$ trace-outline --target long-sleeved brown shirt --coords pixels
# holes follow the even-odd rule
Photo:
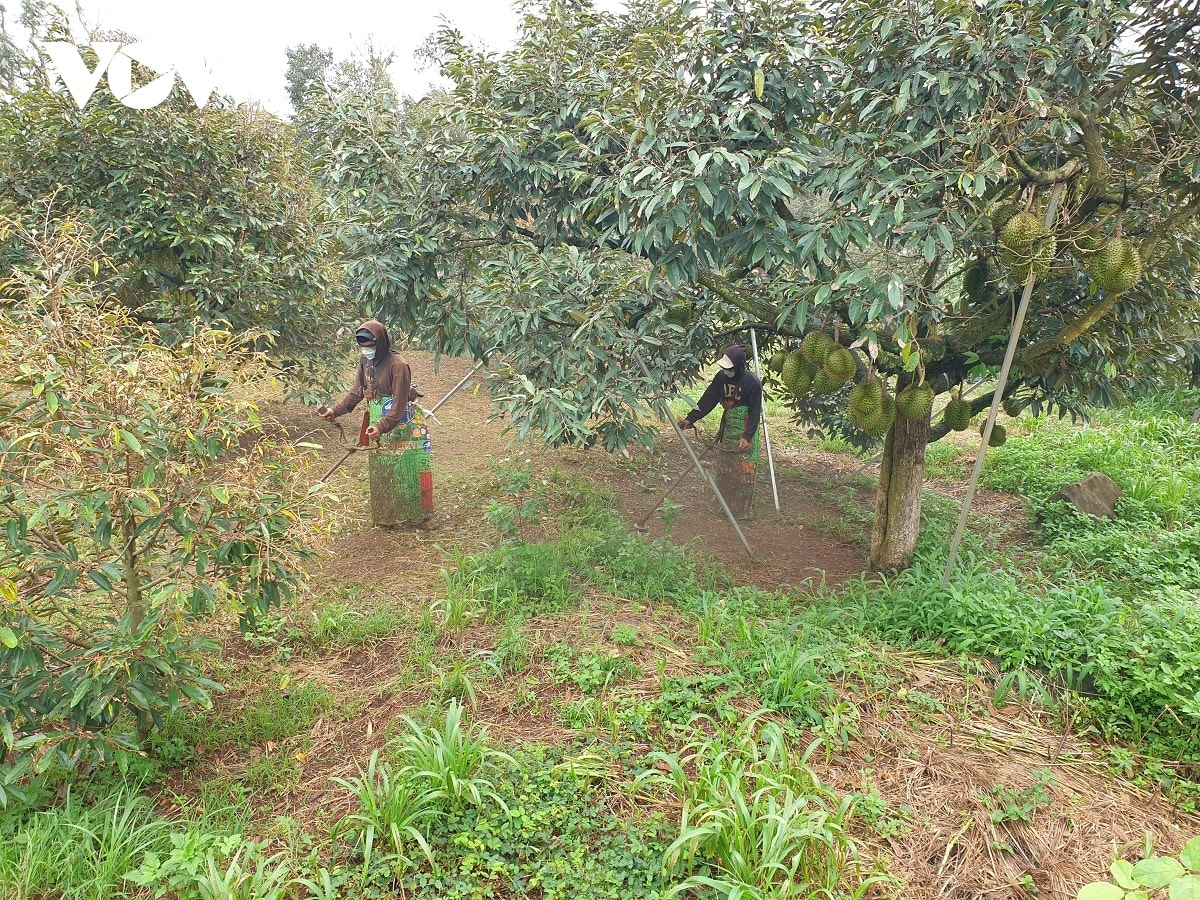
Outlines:
[[[380,433],[387,433],[398,425],[405,410],[412,381],[410,366],[401,354],[391,349],[389,336],[384,325],[376,320],[369,320],[361,326],[376,336],[376,353],[373,360],[360,358],[356,371],[354,384],[348,393],[332,407],[333,416],[342,415],[354,409],[364,398],[368,400],[384,397],[392,398],[391,410],[378,423]]]

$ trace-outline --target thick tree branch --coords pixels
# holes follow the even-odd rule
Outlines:
[[[721,276],[704,269],[699,269],[696,277],[700,284],[727,302],[759,320],[772,321],[776,320],[776,312],[773,307],[751,296],[734,284]]]
[[[1095,121],[1079,117],[1075,119],[1082,129],[1082,141],[1087,162],[1087,195],[1079,211],[1079,218],[1085,219],[1094,213],[1102,204],[1122,204],[1125,198],[1112,195],[1110,191],[1111,168],[1106,157],[1100,128]]]
[[[1042,186],[1048,186],[1058,183],[1067,181],[1079,174],[1083,167],[1083,163],[1079,158],[1074,158],[1054,169],[1048,170],[1038,170],[1028,164],[1023,158],[1019,152],[1014,151],[1009,155],[1012,161],[1025,177],[1025,180]]]
[[[1118,293],[1111,293],[1076,320],[1073,324],[1065,326],[1059,333],[1048,339],[1029,346],[1018,353],[1017,358],[1022,364],[1027,364],[1055,350],[1064,349],[1070,344],[1092,329],[1099,320],[1112,310],[1124,294]]]

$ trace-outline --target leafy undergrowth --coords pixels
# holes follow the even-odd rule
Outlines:
[[[1024,434],[989,452],[983,483],[1025,495],[1038,516],[1039,565],[1027,553],[1018,567],[981,542],[965,551],[948,586],[941,588],[949,510],[935,508],[911,568],[880,585],[865,585],[847,594],[861,624],[871,635],[901,645],[943,650],[992,659],[1007,673],[1006,687],[1016,683],[1070,712],[1071,727],[1093,730],[1112,743],[1111,756],[1144,776],[1174,791],[1176,799],[1195,808],[1200,767],[1200,434],[1188,418],[1200,395],[1183,392],[1100,416],[1085,430],[1052,420],[1022,420]],[[1111,476],[1124,491],[1114,520],[1086,516],[1051,495],[1059,488],[1096,470]]]
[[[949,893],[1067,896],[1106,873],[1114,850],[1128,858],[1179,851],[1200,826],[1180,808],[1195,803],[1195,623],[1182,582],[1155,593],[1078,564],[1066,535],[1039,572],[977,542],[946,590],[938,589],[953,507],[931,498],[925,540],[913,569],[891,580],[853,583],[836,593],[769,592],[730,583],[720,570],[665,541],[651,542],[625,529],[609,493],[553,469],[542,485],[495,485],[484,515],[500,539],[483,553],[448,552],[441,576],[402,593],[354,581],[266,619],[219,664],[227,692],[212,711],[184,710],[155,738],[149,756],[123,759],[124,772],[45,779],[0,815],[0,894],[16,897],[457,898],[494,897],[937,897]],[[520,540],[535,522],[541,541]]]

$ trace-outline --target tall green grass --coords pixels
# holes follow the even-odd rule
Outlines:
[[[157,815],[151,803],[132,790],[124,789],[84,802],[69,794],[61,806],[24,816],[16,809],[0,820],[0,897],[15,898],[69,897],[73,900],[101,900],[128,896],[124,876],[139,866],[146,853],[165,852],[170,846],[171,824]]]

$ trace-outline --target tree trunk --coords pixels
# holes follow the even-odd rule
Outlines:
[[[925,454],[930,428],[930,415],[926,414],[921,420],[911,420],[897,417],[886,438],[877,490],[870,554],[871,569],[878,571],[900,569],[908,566],[919,535]]]
[[[124,544],[122,552],[123,570],[123,577],[125,585],[127,610],[130,614],[132,630],[136,631],[144,621],[146,609],[142,593],[140,574],[137,567],[136,532],[137,523],[131,514],[126,513],[123,520],[123,535]]]

